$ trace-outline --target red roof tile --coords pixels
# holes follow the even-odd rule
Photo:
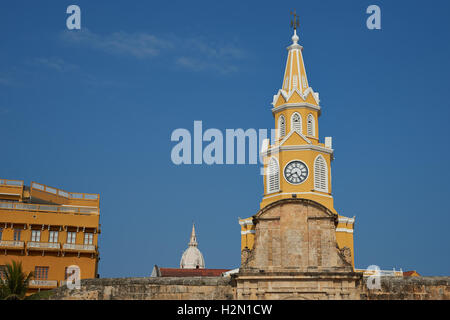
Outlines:
[[[210,276],[220,276],[225,272],[230,271],[230,269],[189,269],[169,268],[159,268],[161,278],[162,277],[182,277],[203,276],[203,277]]]
[[[420,276],[420,275],[417,271],[413,270],[414,271],[407,271],[403,272],[403,276]]]

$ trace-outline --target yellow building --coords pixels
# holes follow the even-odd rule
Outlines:
[[[299,39],[295,27],[291,45],[287,48],[288,54],[281,88],[273,98],[272,114],[275,119],[276,138],[271,145],[269,140],[264,142],[261,152],[264,160],[264,194],[260,205],[261,209],[272,203],[282,199],[295,198],[307,199],[323,205],[336,215],[336,238],[340,248],[349,247],[354,265],[353,238],[354,218],[349,218],[339,215],[333,205],[331,164],[334,152],[331,137],[326,137],[323,143],[319,140],[319,118],[322,112],[318,93],[313,90],[309,85],[302,53],[303,47],[298,43]],[[255,231],[252,218],[240,219],[241,231],[241,250],[247,248],[252,250]]]
[[[96,278],[99,257],[98,246],[98,236],[100,232],[99,217],[99,194],[73,193],[34,182],[29,186],[24,186],[23,181],[0,179],[0,272],[6,263],[11,263],[12,260],[21,261],[25,272],[33,271],[34,277],[30,284],[30,292],[57,287],[63,285],[68,277],[67,268],[75,266],[79,268],[81,278]]]

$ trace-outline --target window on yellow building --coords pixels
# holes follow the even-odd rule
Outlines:
[[[0,240],[2,240],[2,234],[3,230],[4,229],[0,228]]]
[[[75,244],[76,240],[76,232],[67,232],[67,243],[70,244]]]
[[[32,242],[40,242],[41,232],[40,230],[32,230],[31,239]]]
[[[92,245],[93,243],[93,233],[85,233],[84,238],[84,244],[87,245]]]
[[[48,275],[49,267],[47,266],[37,266],[35,267],[34,278],[37,280],[46,280],[48,279]]]
[[[21,239],[21,230],[19,229],[15,229],[14,232],[14,241],[20,241]]]
[[[49,236],[49,242],[54,243],[58,242],[58,240],[59,232],[57,231],[50,231]]]

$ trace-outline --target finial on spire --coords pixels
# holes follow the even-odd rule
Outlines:
[[[293,15],[293,19],[291,21],[291,28],[292,26],[294,30],[294,34],[292,37],[293,44],[296,45],[298,44],[299,37],[297,35],[296,30],[299,25],[299,21],[298,16],[296,13],[296,12],[295,8],[293,12],[291,10],[291,15]]]
[[[296,10],[294,9],[293,13],[291,10],[291,15],[293,15],[293,19],[291,21],[291,27],[293,27],[295,31],[298,26],[299,28],[299,24],[298,15],[296,14]]]

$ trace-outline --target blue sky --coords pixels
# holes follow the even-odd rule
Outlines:
[[[259,165],[174,165],[171,161],[171,132],[178,127],[192,130],[194,120],[203,120],[203,128],[272,128],[274,124],[270,109],[273,95],[280,89],[291,34],[289,12],[295,7],[300,17],[300,37],[309,83],[321,97],[320,137],[332,136],[336,156],[332,167],[335,207],[343,216],[356,216],[355,259],[358,268],[375,264],[384,269],[398,268],[413,269],[424,275],[450,275],[449,207],[450,179],[448,140],[450,135],[449,87],[450,55],[448,1],[341,1],[159,1],[3,1],[0,5],[0,133],[2,137],[0,177],[39,182],[70,191],[101,194],[100,276],[105,277],[148,276],[154,264],[177,268],[183,250],[187,247],[192,221],[196,222],[199,245],[208,268],[235,268],[240,264],[240,230],[237,219],[257,213],[263,190]],[[67,31],[66,26],[66,7],[71,4],[80,5],[82,14],[81,31]],[[365,9],[372,4],[381,6],[382,30],[367,30]]]

